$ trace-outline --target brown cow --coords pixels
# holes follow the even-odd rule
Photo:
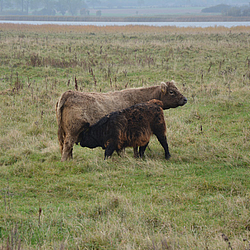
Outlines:
[[[108,113],[123,109],[139,103],[145,102],[153,99],[157,99],[163,101],[163,109],[175,108],[179,106],[184,106],[187,102],[187,98],[182,95],[175,86],[174,81],[169,82],[162,82],[159,86],[144,87],[105,93],[98,93],[92,92],[92,93],[72,91],[67,91],[62,94],[56,105],[56,112],[58,127],[58,138],[62,157],[61,158],[62,161],[72,158],[73,144],[80,142],[79,134],[86,128],[88,123],[92,125]]]
[[[102,147],[105,151],[105,159],[112,156],[112,155],[115,150],[119,153],[123,148],[130,147],[134,147],[134,156],[138,158],[138,153],[137,148],[140,147],[139,152],[140,157],[142,158],[151,136],[154,134],[164,149],[165,153],[165,158],[169,160],[170,156],[166,135],[166,125],[164,119],[163,108],[162,110],[163,103],[159,100],[153,99],[145,103],[137,104],[122,110],[113,112],[105,116],[80,134],[81,141],[80,144],[83,147],[87,147],[91,148]]]

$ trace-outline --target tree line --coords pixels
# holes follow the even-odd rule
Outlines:
[[[107,8],[116,8],[139,7],[158,7],[162,8],[173,7],[201,6],[200,0],[178,0],[174,1],[170,0],[0,0],[0,15],[29,15],[27,14],[35,15],[64,15],[66,14],[74,16],[79,14],[84,15],[88,15],[89,13],[88,9],[91,8],[100,8],[98,9]],[[239,7],[233,7],[229,5],[221,4],[203,9],[202,12],[211,13],[220,13],[224,15],[231,16],[250,16],[250,5],[247,5]],[[202,4],[206,6],[206,5],[215,3],[219,0],[203,0]],[[240,0],[245,3],[250,0]],[[232,3],[235,0],[231,0]]]
[[[125,6],[142,6],[145,4],[153,4],[160,5],[164,4],[164,1],[171,1],[169,0],[125,0],[127,1],[119,0],[0,0],[0,14],[4,15],[5,14],[10,14],[16,15],[14,14],[25,15],[29,14],[42,15],[54,15],[55,13],[65,15],[66,12],[74,16],[82,9],[106,7],[107,8],[121,8]]]
[[[171,0],[118,0],[0,0],[0,14],[5,15],[5,14],[14,15],[25,15],[29,14],[38,15],[52,15],[59,14],[64,15],[68,13],[73,16],[79,13],[88,14],[88,8],[121,8],[131,6],[135,7],[136,6],[140,7],[145,6],[150,6],[154,5],[158,6],[162,6]],[[177,0],[180,1],[187,1],[185,0]]]
[[[242,16],[250,16],[250,3],[249,5],[239,6],[241,7],[236,6],[232,6],[224,4],[219,4],[221,5],[218,5],[202,9],[202,12],[205,13],[221,13],[222,15],[229,16],[239,17]]]
[[[29,14],[40,15],[54,15],[57,13],[61,13],[59,14],[65,15],[66,12],[68,12],[72,15],[76,15],[79,9],[86,8],[87,8],[87,5],[84,0],[0,0],[0,8],[1,14],[18,15],[25,15]],[[99,0],[94,0],[97,1]]]

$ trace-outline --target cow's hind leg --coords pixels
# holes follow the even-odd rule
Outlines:
[[[72,137],[68,136],[66,136],[64,140],[64,144],[63,145],[61,161],[65,161],[73,158],[73,146],[76,140]]]
[[[165,153],[165,159],[166,159],[168,160],[171,156],[169,152],[169,150],[166,136],[164,135],[158,135],[156,134],[158,140],[164,149]]]

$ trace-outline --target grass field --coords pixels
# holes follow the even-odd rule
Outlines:
[[[41,26],[0,24],[0,166],[0,249],[193,249],[250,249],[250,90],[250,27],[236,27],[229,29],[221,27],[207,28],[188,28],[133,26],[120,27],[68,26],[45,25]],[[164,152],[157,140],[153,137],[146,152],[145,160],[134,159],[132,150],[128,148],[122,158],[113,153],[112,159],[103,160],[104,153],[102,149],[89,149],[74,146],[74,160],[61,163],[57,134],[55,103],[64,91],[76,88],[75,78],[79,91],[91,91],[104,92],[133,87],[156,85],[161,82],[174,79],[181,92],[189,99],[185,106],[164,111],[167,127],[167,136],[172,157],[169,161],[164,161]]]

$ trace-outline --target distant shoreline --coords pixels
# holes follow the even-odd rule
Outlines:
[[[81,22],[242,22],[250,22],[250,17],[233,17],[218,15],[209,16],[191,15],[187,15],[155,16],[142,16],[120,17],[108,17],[104,16],[99,17],[91,16],[31,16],[21,15],[17,16],[11,15],[6,16],[0,16],[0,20],[5,21],[58,21]]]

